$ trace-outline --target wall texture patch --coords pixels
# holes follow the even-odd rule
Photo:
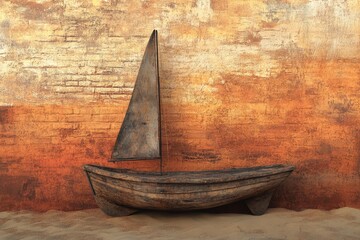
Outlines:
[[[159,30],[159,45],[163,132],[164,171],[217,169],[283,163],[295,165],[297,169],[275,195],[271,205],[295,209],[310,208],[360,207],[360,6],[358,1],[278,0],[248,1],[214,0],[173,1],[75,0],[4,0],[0,4],[0,210],[32,209],[37,210],[59,209],[68,210],[96,207],[81,167],[84,163],[105,164],[114,167],[134,168],[147,171],[159,170],[159,163],[155,161],[107,163],[130,98],[141,59],[149,36],[153,29]]]

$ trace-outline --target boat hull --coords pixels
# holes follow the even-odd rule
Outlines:
[[[263,209],[266,204],[266,210],[272,195],[273,190],[287,178],[294,169],[292,166],[277,165],[260,167],[223,170],[217,171],[195,172],[180,172],[166,173],[162,175],[143,173],[139,173],[90,165],[85,165],[84,169],[87,175],[94,195],[100,208],[109,208],[118,206],[128,211],[129,214],[135,211],[135,209],[144,209],[174,211],[186,211],[212,208],[232,203],[241,200],[248,199],[248,205],[251,211],[251,200],[254,209],[253,214],[259,215],[264,212],[255,213],[260,201]]]

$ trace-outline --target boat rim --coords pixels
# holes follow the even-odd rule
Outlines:
[[[231,168],[219,170],[191,171],[181,171],[163,172],[161,175],[160,172],[140,172],[128,169],[114,168],[89,164],[83,166],[83,168],[87,173],[91,173],[105,177],[122,180],[138,182],[155,183],[216,183],[234,181],[253,178],[264,177],[279,174],[286,173],[290,174],[295,168],[294,166],[290,165],[279,164],[262,166],[239,168]]]

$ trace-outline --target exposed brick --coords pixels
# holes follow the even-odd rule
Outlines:
[[[108,82],[102,81],[100,82],[93,82],[92,81],[91,86],[98,87],[112,87],[113,83],[112,82]]]
[[[98,122],[85,122],[80,124],[82,130],[83,129],[97,129],[95,130],[102,129],[110,129],[111,124],[110,123]]]
[[[86,121],[87,121],[92,117],[88,115],[74,115],[76,114],[72,115],[65,116],[64,121],[67,122],[71,122],[80,123]]]
[[[69,87],[57,86],[56,88],[55,86],[55,90],[56,92],[71,93],[75,93],[82,92],[83,90],[83,88],[81,87]]]
[[[79,81],[79,86],[90,86],[91,85],[91,81],[85,81],[87,80],[83,81]]]
[[[78,86],[79,84],[79,82],[77,81],[66,81],[65,84],[67,86]]]
[[[98,115],[93,115],[91,116],[91,120],[95,122],[110,122],[110,123],[114,122],[119,121],[119,114],[102,114]]]
[[[79,128],[80,124],[81,123],[76,122],[78,123],[70,123],[62,122],[58,122],[56,123],[52,123],[52,128],[55,129],[61,129],[65,128],[70,129],[75,129]]]
[[[113,88],[115,87],[109,88],[105,88],[97,87],[99,88],[95,88],[95,92],[98,93],[105,94],[114,93],[118,93],[120,90],[120,88]]]

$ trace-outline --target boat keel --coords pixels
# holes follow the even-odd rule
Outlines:
[[[139,210],[131,208],[126,207],[111,203],[105,199],[101,197],[99,197],[95,195],[95,197],[94,195],[97,204],[104,213],[110,216],[117,217],[123,216],[127,216],[133,214]]]
[[[256,196],[246,200],[246,204],[252,214],[257,216],[262,215],[265,213],[268,208],[269,204],[273,194],[274,190],[270,190],[272,191],[268,191],[261,195]]]

